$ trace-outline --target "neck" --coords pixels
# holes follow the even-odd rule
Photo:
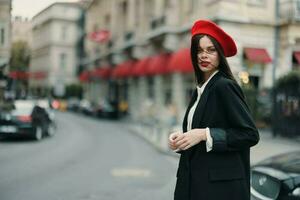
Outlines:
[[[203,76],[204,74],[203,78],[204,76],[204,82],[206,82],[209,78],[216,70],[212,70],[214,71],[209,71],[204,73]]]

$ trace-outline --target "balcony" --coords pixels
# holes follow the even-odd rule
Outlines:
[[[155,18],[153,18],[150,22],[150,29],[149,33],[146,34],[146,39],[154,39],[159,38],[164,35],[172,31],[172,28],[167,25],[166,20],[166,16],[163,15],[163,16]]]
[[[126,50],[124,49],[129,49],[133,47],[135,43],[134,38],[134,32],[132,31],[127,31],[123,36],[123,44],[121,48],[121,49]]]
[[[152,19],[150,23],[151,23],[151,29],[154,30],[161,27],[165,25],[166,20],[164,14],[163,16],[156,18]]]
[[[286,1],[281,1],[279,5],[279,14],[280,20],[285,22],[286,21],[300,21],[300,0],[284,0]]]
[[[113,40],[110,39],[107,43],[107,48],[110,49],[112,48],[114,44]]]
[[[124,36],[124,41],[128,41],[133,39],[134,35],[134,32],[133,31],[129,31],[125,33]]]

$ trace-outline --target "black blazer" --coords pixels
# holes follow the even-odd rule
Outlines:
[[[258,143],[259,139],[259,135],[252,118],[248,107],[244,99],[243,92],[236,82],[225,77],[222,72],[218,72],[207,84],[195,111],[192,125],[192,129],[209,127],[213,143],[212,151],[206,152],[206,143],[203,141],[189,149],[181,152],[177,175],[177,179],[174,196],[174,200],[250,200],[250,147]],[[186,132],[188,112],[196,100],[197,96],[197,92],[195,89],[185,115],[183,123],[183,132]]]

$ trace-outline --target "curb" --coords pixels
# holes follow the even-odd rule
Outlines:
[[[152,127],[148,125],[138,124],[131,124],[128,129],[130,132],[137,135],[143,139],[151,145],[158,151],[162,153],[170,156],[177,157],[179,158],[180,154],[175,153],[169,149],[168,144],[169,129],[165,127],[153,126]]]

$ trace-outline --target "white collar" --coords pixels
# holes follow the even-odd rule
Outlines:
[[[207,82],[206,80],[205,82],[201,87],[197,86],[197,89],[199,95],[199,92],[202,94],[206,86],[213,76],[219,72],[219,70],[217,70],[208,78]]]

